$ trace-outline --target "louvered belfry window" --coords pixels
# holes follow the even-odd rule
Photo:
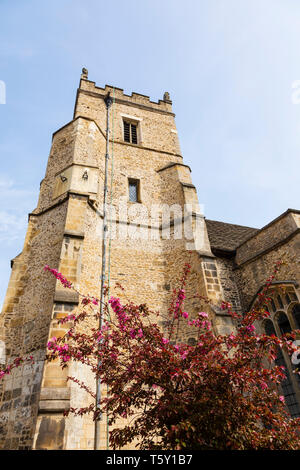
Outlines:
[[[137,125],[129,122],[128,121],[124,121],[124,141],[127,142],[134,144],[137,144]]]
[[[129,179],[129,201],[132,202],[138,202],[139,200],[139,181],[137,180]]]

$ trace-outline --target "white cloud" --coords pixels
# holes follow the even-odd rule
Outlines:
[[[0,211],[0,241],[1,243],[5,242],[9,244],[13,243],[20,238],[24,237],[25,232],[27,223],[27,219],[26,215],[21,216],[15,215],[5,211]]]
[[[33,57],[36,53],[36,49],[32,47],[29,45],[22,45],[20,48],[20,44],[9,43],[7,42],[3,42],[0,46],[0,55],[4,58],[10,58],[12,57],[21,60],[25,60]]]
[[[25,237],[27,222],[27,213],[33,208],[36,195],[34,191],[22,188],[15,184],[12,178],[0,174],[0,199],[1,203],[0,212],[0,243],[7,245],[12,245],[16,240],[20,240]]]
[[[0,191],[6,189],[11,188],[13,185],[13,180],[6,177],[0,175]]]

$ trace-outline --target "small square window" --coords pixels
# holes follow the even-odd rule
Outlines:
[[[129,143],[136,144],[137,144],[137,125],[136,123],[132,123],[127,121],[123,121],[124,127],[124,141]]]
[[[139,202],[139,180],[130,179],[128,180],[129,184],[129,201],[132,202]]]

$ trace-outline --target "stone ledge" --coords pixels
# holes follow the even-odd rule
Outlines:
[[[224,317],[228,317],[232,318],[232,317],[226,310],[222,310],[219,306],[215,305],[211,305],[211,308],[215,315],[217,316]]]
[[[73,231],[69,230],[65,230],[64,235],[66,237],[82,239],[84,239],[84,233],[82,232]]]
[[[180,163],[175,162],[171,162],[171,163],[155,171],[160,172],[173,167],[177,165],[179,166],[183,166],[188,168],[190,171],[191,173],[191,169],[188,165]]]
[[[70,400],[43,400],[39,402],[39,411],[42,412],[61,412],[70,407]]]
[[[205,262],[210,261],[215,259],[215,255],[210,251],[206,250],[196,250],[197,253],[200,258]]]
[[[86,164],[78,163],[72,162],[74,163],[69,164],[65,167],[59,171],[54,174],[55,177],[66,171],[68,169],[74,166],[77,166],[85,168],[90,168],[99,170],[99,166],[92,165],[90,164]]]
[[[57,290],[54,295],[54,302],[58,302],[79,303],[79,294],[76,292],[68,290],[62,291],[64,290]]]
[[[39,412],[61,412],[70,407],[70,388],[66,387],[55,388],[49,387],[45,387],[47,388],[42,388],[40,396],[39,407]]]
[[[69,400],[70,398],[70,388],[68,387],[63,387],[57,388],[47,387],[41,389],[40,400],[40,401],[57,400]]]
[[[196,189],[195,185],[194,185],[190,183],[180,182],[183,187],[191,188],[196,190]]]

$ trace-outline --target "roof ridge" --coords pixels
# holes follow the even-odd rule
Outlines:
[[[239,227],[255,230],[260,230],[259,228],[253,227],[237,224],[230,223],[216,220],[208,219],[204,219],[208,222],[213,222],[220,223],[226,225],[234,226],[235,227]]]

